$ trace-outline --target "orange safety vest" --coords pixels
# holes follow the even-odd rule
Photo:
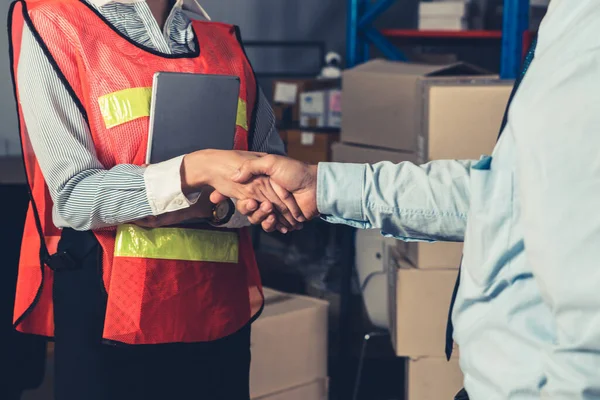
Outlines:
[[[17,71],[23,26],[27,25],[35,35],[89,125],[98,158],[106,169],[122,164],[143,165],[147,146],[151,89],[154,74],[159,71],[239,76],[241,85],[234,148],[247,151],[257,96],[257,82],[241,43],[237,27],[219,23],[192,21],[196,42],[195,54],[166,55],[134,43],[114,28],[86,3],[76,0],[19,0],[12,5],[10,21],[12,73],[18,105],[18,76]],[[123,225],[118,227],[93,231],[102,249],[101,265],[107,303],[103,336],[105,340],[128,344],[189,343],[215,340],[233,334],[258,315],[263,305],[262,288],[248,229],[234,231],[181,228],[143,229],[134,225]],[[53,275],[48,256],[56,252],[61,232],[52,223],[52,200],[28,138],[22,112],[18,107],[24,159],[32,201],[27,215],[20,260],[14,322],[17,329],[23,332],[52,337],[54,332],[52,294]]]

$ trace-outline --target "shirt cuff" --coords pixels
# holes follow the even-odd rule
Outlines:
[[[149,165],[144,172],[144,179],[148,201],[152,210],[153,215],[160,215],[165,213],[172,212],[187,208],[196,203],[201,193],[193,193],[186,197],[182,190],[181,183],[181,166],[184,155],[161,163]]]
[[[318,167],[317,182],[317,207],[319,212],[325,216],[332,216],[346,220],[361,221],[365,221],[363,210],[363,196],[366,168],[366,164],[334,163],[319,163]]]

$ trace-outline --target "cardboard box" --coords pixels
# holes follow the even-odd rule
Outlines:
[[[398,248],[407,259],[414,267],[422,269],[458,269],[461,261],[463,248],[463,242],[437,242],[433,243],[417,242],[398,242]]]
[[[426,270],[416,269],[402,259],[396,249],[390,249],[388,260],[388,268],[390,331],[393,345],[397,355],[416,358],[425,356],[436,357],[444,357],[444,346],[448,312],[452,294],[458,271],[454,270]]]
[[[316,164],[320,162],[326,162],[331,160],[331,145],[339,140],[339,134],[335,133],[316,133],[308,131],[294,130],[289,130],[287,133],[287,153],[289,157],[311,164]]]
[[[417,154],[419,163],[435,159],[452,158],[461,159],[478,158],[481,154],[490,152],[496,140],[502,117],[512,86],[512,82],[501,81],[478,68],[462,63],[440,66],[374,60],[344,72],[342,135],[342,142],[413,152]]]
[[[341,107],[341,92],[338,88],[333,90],[317,91],[305,92],[300,94],[300,126],[306,128],[339,128],[341,125],[342,112]]]
[[[483,154],[491,154],[496,143],[502,120],[513,85],[513,81],[504,81],[488,78],[467,79],[445,78],[440,78],[433,80],[426,80],[421,82],[423,111],[422,118],[418,119],[417,154],[420,163],[438,159],[477,159]]]
[[[464,378],[459,366],[458,357],[454,357],[448,362],[445,358],[437,357],[423,357],[425,358],[407,359],[406,364],[406,400],[451,400],[463,386]]]
[[[278,79],[273,82],[273,108],[276,119],[279,124],[287,127],[298,123],[300,119],[299,107],[300,103],[300,94],[304,92],[314,90],[333,89],[340,88],[341,83],[339,79]]]
[[[328,387],[326,379],[321,379],[311,383],[287,389],[279,392],[264,396],[252,398],[252,400],[328,400]]]
[[[251,377],[251,390],[252,398],[257,398],[327,378],[327,322],[328,302],[307,297],[286,294],[265,288],[265,308],[260,318],[253,324],[251,344],[252,354]]]
[[[372,164],[384,161],[389,161],[396,164],[405,161],[416,162],[416,154],[412,153],[378,148],[368,147],[341,142],[332,144],[332,161],[346,163],[365,163]]]

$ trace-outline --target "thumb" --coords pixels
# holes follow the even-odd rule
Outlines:
[[[210,202],[214,204],[218,204],[228,199],[228,197],[216,191],[213,191],[210,195],[209,200],[210,198]]]
[[[238,171],[232,178],[233,181],[237,183],[245,183],[252,179],[254,176],[267,175],[271,175],[274,159],[270,156],[266,156],[256,159],[252,160],[248,160],[244,162]]]

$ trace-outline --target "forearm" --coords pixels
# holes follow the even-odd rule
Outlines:
[[[384,234],[405,240],[422,240],[463,241],[469,204],[469,181],[471,161],[439,160],[420,166],[408,162],[397,164],[384,162],[372,165],[324,163],[320,164],[318,169],[317,200],[319,210],[326,220],[335,223],[343,223],[360,228],[369,229],[376,228],[382,230]]]
[[[82,230],[97,229],[185,207],[188,203],[177,206],[175,202],[184,200],[181,190],[178,165],[152,167],[147,169],[132,165],[118,165],[107,171],[97,158],[91,134],[84,118],[31,33],[25,25],[19,66],[18,87],[27,133],[59,216],[60,227],[70,227]]]

